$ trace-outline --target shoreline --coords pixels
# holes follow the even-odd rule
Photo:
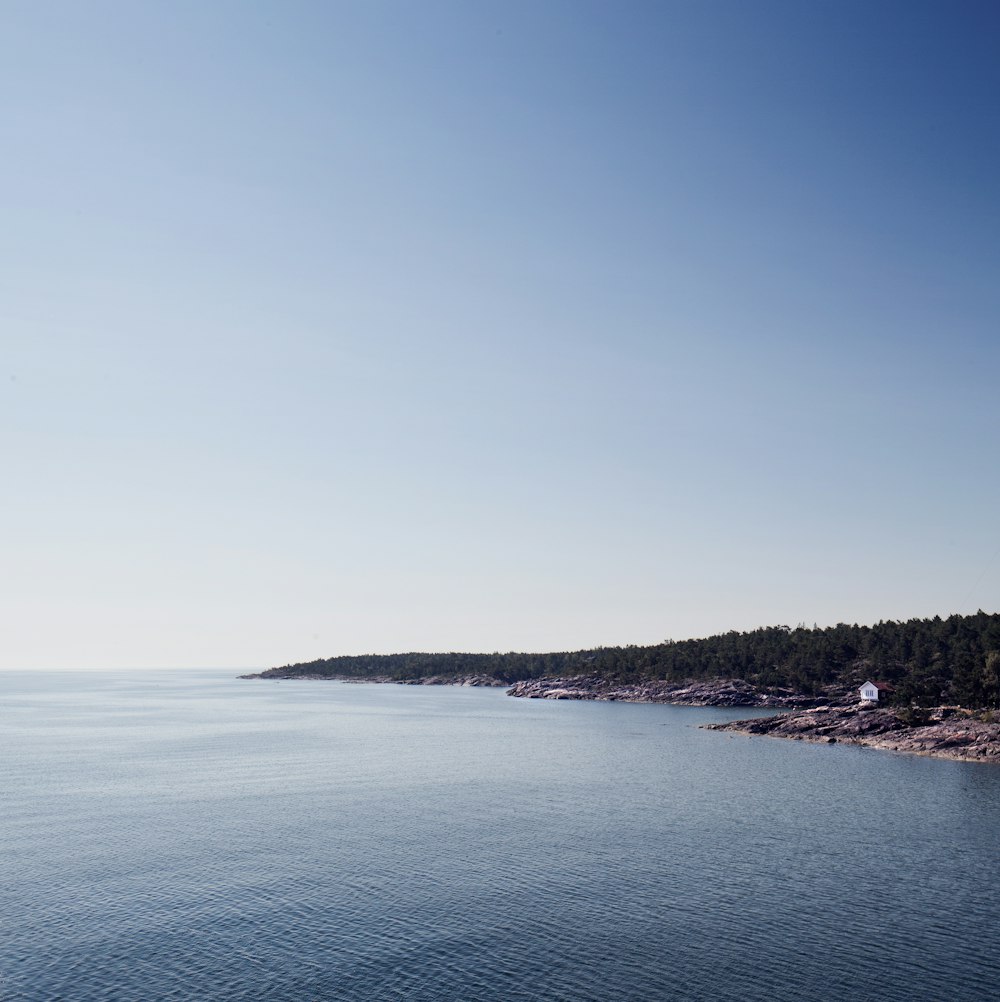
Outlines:
[[[790,709],[818,705],[829,701],[829,697],[822,699],[807,696],[790,689],[758,687],[744,680],[722,678],[704,681],[689,681],[678,683],[655,680],[633,683],[616,683],[596,675],[522,680],[514,683],[507,693],[515,698],[614,701],[709,707],[744,707]]]
[[[787,689],[758,687],[741,679],[718,679],[677,683],[655,680],[633,683],[614,682],[597,675],[588,675],[523,679],[512,683],[487,675],[439,675],[403,679],[386,676],[345,677],[318,673],[274,669],[237,677],[252,680],[284,680],[333,681],[355,684],[439,685],[502,688],[513,698],[648,703],[683,706],[777,709],[788,712],[701,725],[701,729],[826,744],[849,744],[873,749],[960,761],[1000,764],[1000,713],[995,723],[990,714],[956,706],[906,710],[857,703],[849,691],[829,691],[824,697],[813,697]]]
[[[270,669],[264,672],[254,673],[236,676],[241,680],[281,680],[332,681],[353,684],[441,685],[496,688],[509,686],[511,683],[486,675],[445,676],[439,675],[416,678],[396,678],[388,676],[342,676],[327,674],[303,672],[287,672],[282,669]]]
[[[795,713],[701,725],[703,729],[755,736],[763,736],[828,744],[847,744],[887,751],[969,762],[1000,764],[1000,724],[983,718],[983,714],[957,706],[948,706],[906,711],[862,705],[853,707],[823,706]]]
[[[720,678],[704,681],[667,682],[662,680],[650,680],[634,683],[613,682],[598,675],[582,675],[526,679],[510,682],[487,675],[438,675],[406,679],[378,676],[349,677],[274,669],[264,672],[238,676],[242,680],[328,680],[359,684],[444,685],[507,688],[507,694],[513,698],[628,702],[711,707],[731,707],[797,709],[829,703],[830,696],[816,698],[785,688],[763,688],[740,679]]]

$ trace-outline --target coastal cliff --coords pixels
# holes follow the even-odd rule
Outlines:
[[[911,753],[969,761],[1000,763],[1000,725],[990,713],[978,713],[958,707],[939,707],[922,710],[901,710],[864,706],[840,706],[828,705],[788,714],[703,725],[705,729],[827,743],[845,743],[892,751]]]

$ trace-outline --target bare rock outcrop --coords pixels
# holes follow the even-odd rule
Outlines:
[[[631,684],[617,683],[595,675],[582,675],[573,677],[532,679],[516,682],[508,691],[508,695],[523,698],[594,700],[664,703],[700,706],[797,707],[813,705],[822,701],[785,689],[763,689],[741,679],[720,679],[680,683],[652,680]]]
[[[989,716],[958,707],[941,707],[925,710],[901,710],[860,705],[852,707],[824,706],[795,713],[705,725],[705,729],[832,743],[841,742],[888,750],[964,760],[1000,763],[1000,723],[992,722]]]
[[[459,676],[436,675],[419,678],[399,680],[401,684],[416,685],[454,685],[470,687],[501,687],[506,685],[507,683],[489,675],[475,675]]]

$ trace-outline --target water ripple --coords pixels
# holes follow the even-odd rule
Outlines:
[[[1000,808],[1000,770],[773,742],[733,742],[692,727],[716,711],[614,704],[526,704],[489,692],[313,684],[272,686],[188,675],[153,680],[82,676],[65,681],[65,691],[40,693],[38,680],[22,680],[4,702],[0,747],[4,764],[0,921],[0,1000],[39,1002],[340,999],[421,1002],[712,1000],[980,1000],[994,995],[1000,964],[994,939],[1000,908],[991,888]]]

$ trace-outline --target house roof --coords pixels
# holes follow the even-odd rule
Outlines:
[[[881,692],[889,692],[894,691],[894,687],[890,684],[885,682],[866,681],[863,685],[871,685]]]

